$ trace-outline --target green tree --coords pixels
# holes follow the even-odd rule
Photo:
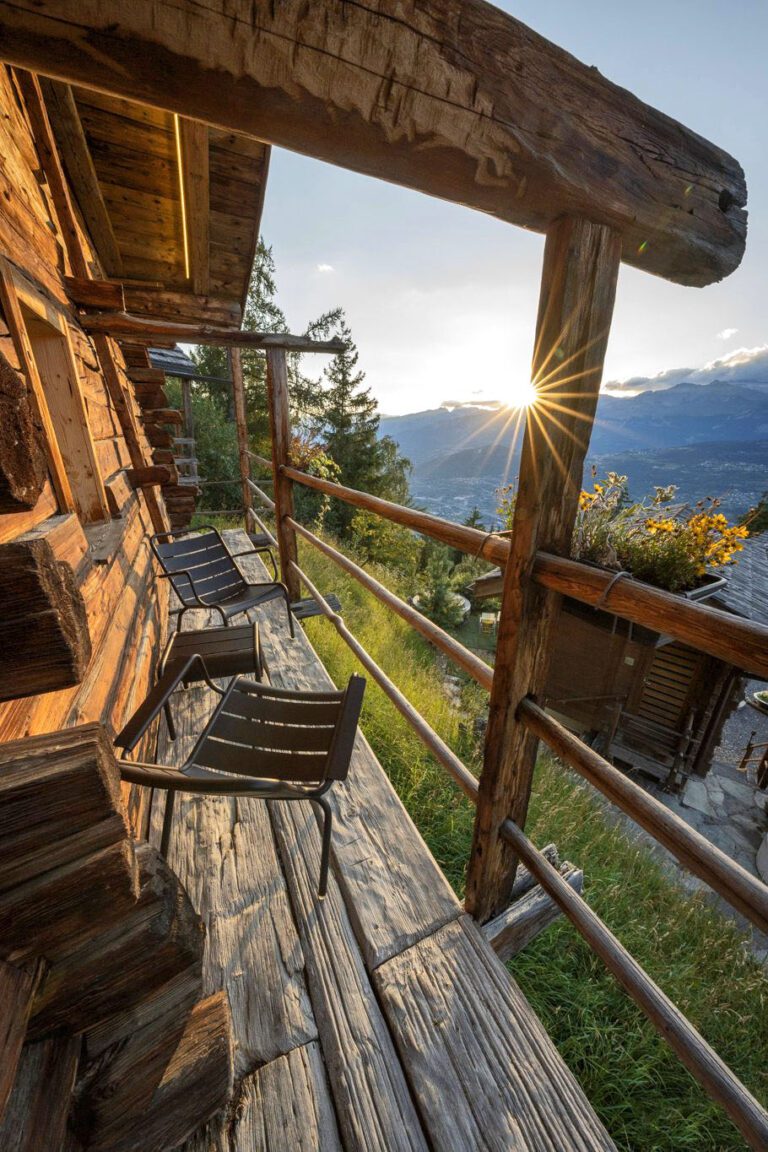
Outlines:
[[[397,444],[389,437],[379,438],[379,414],[376,400],[364,385],[365,375],[358,367],[359,356],[343,311],[339,311],[327,326],[348,344],[344,351],[336,355],[324,372],[321,391],[316,398],[316,413],[312,429],[339,468],[342,484],[403,503],[409,500],[408,479],[411,464],[399,454]],[[337,504],[332,507],[327,521],[330,528],[342,537],[348,532],[355,514],[351,506]]]
[[[450,628],[458,626],[464,617],[464,609],[461,600],[454,590],[452,582],[452,565],[450,555],[447,550],[434,550],[427,561],[421,576],[418,595],[418,609],[441,627]]]
[[[423,543],[417,535],[408,529],[384,519],[370,511],[358,510],[353,516],[350,526],[350,540],[364,563],[375,562],[399,573],[409,585],[413,583],[419,564]]]
[[[742,518],[741,523],[749,528],[749,532],[751,536],[758,535],[764,532],[768,531],[768,490],[763,494],[757,505],[752,509]]]

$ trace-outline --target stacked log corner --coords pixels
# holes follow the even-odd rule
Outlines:
[[[185,421],[182,412],[171,407],[164,388],[166,376],[163,370],[152,368],[146,346],[123,344],[122,349],[126,364],[126,372],[133,385],[137,402],[141,411],[143,426],[152,451],[152,460],[155,466],[165,470],[164,478],[158,480],[157,473],[146,478],[136,477],[136,484],[160,484],[161,490],[171,529],[180,530],[188,526],[193,517],[201,490],[196,484],[183,481],[178,472],[174,450],[174,434],[168,427],[177,429]]]
[[[132,840],[122,802],[118,768],[103,727],[92,724],[0,745],[0,1147],[23,1151],[158,1152],[176,1147],[228,1101],[233,1083],[229,1009],[225,993],[202,1000],[203,927],[177,877],[151,846]]]
[[[0,602],[2,609],[0,620],[0,699],[7,700],[48,692],[79,684],[90,661],[92,649],[85,602],[72,564],[60,558],[60,538],[63,532],[83,536],[76,516],[50,517],[37,527],[0,546]]]

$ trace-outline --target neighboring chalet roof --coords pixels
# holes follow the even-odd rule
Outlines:
[[[150,348],[149,353],[152,367],[163,371],[168,375],[180,378],[193,379],[199,375],[198,365],[184,352],[178,347],[171,348]]]
[[[248,287],[259,232],[270,146],[248,136],[207,126],[163,110],[115,96],[43,79],[42,86],[49,118],[85,224],[96,246],[102,274],[123,284],[131,294],[129,308],[134,313],[158,314],[156,292],[165,291],[185,296],[175,309],[179,319],[212,321],[238,324]],[[140,294],[144,289],[153,295],[142,310]]]
[[[768,624],[768,535],[763,534],[744,541],[744,550],[738,555],[738,563],[727,570],[728,583],[725,588],[712,602],[755,622]]]

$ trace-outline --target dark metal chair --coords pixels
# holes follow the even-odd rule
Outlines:
[[[222,698],[186,761],[177,768],[124,759],[119,760],[122,778],[129,783],[168,790],[160,853],[167,854],[175,791],[221,795],[250,796],[264,800],[311,801],[323,814],[321,870],[318,893],[321,900],[326,893],[332,826],[332,810],[326,796],[333,782],[347,777],[365,686],[365,678],[352,676],[345,690],[324,693],[292,691],[238,677],[224,691],[214,684],[199,653],[183,664],[169,669],[115,740],[115,745],[130,755],[177,687],[191,679],[202,679]]]
[[[236,554],[231,553],[217,529],[209,524],[199,527],[150,536],[151,548],[162,569],[161,577],[168,578],[181,603],[177,621],[177,631],[181,630],[182,619],[186,612],[201,609],[211,609],[219,613],[224,625],[229,625],[230,618],[278,597],[284,598],[291,636],[295,635],[287,588],[280,581],[248,583],[236,563],[237,558],[262,552],[263,548],[255,547]]]
[[[171,633],[158,665],[157,673],[159,682],[172,675],[185,664],[189,669],[183,685],[187,687],[204,678],[216,679],[243,676],[261,681],[264,675],[264,668],[258,622],[246,624]],[[172,740],[177,737],[169,697],[164,706],[169,735]],[[190,658],[198,654],[203,658],[189,667]]]

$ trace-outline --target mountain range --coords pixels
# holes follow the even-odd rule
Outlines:
[[[678,484],[681,498],[694,501],[706,495],[722,497],[724,507],[732,517],[748,510],[768,487],[768,385],[718,380],[701,385],[686,380],[661,391],[647,391],[631,397],[601,394],[585,474],[595,465],[602,475],[610,469],[628,475],[631,495],[636,498],[651,494],[654,485]],[[519,465],[520,435],[515,442],[516,413],[498,406],[457,405],[395,417],[382,417],[380,431],[396,440],[413,465],[412,486],[414,498],[432,511],[457,519],[465,506],[467,513],[475,503],[489,519],[497,506],[496,488],[514,479]]]

